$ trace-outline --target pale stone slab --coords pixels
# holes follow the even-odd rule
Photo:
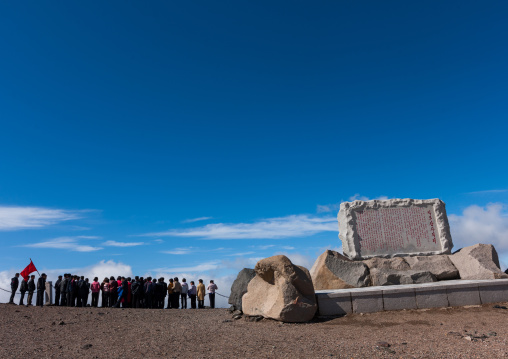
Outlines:
[[[478,305],[482,304],[481,302],[479,288],[478,283],[455,283],[446,286],[447,293],[449,305],[453,307],[459,306],[472,305]]]
[[[375,257],[388,257],[415,255],[449,254],[453,246],[444,202],[438,199],[419,200],[411,199],[392,199],[388,200],[356,201],[341,203],[340,210],[338,214],[339,230],[339,237],[342,242],[344,256],[354,259],[363,259]]]
[[[501,302],[508,302],[508,279],[502,279],[504,280],[488,281],[484,283],[479,283],[479,288],[480,296],[482,304],[494,303]]]
[[[384,310],[394,310],[413,309],[417,308],[415,291],[414,287],[410,286],[403,286],[405,288],[383,289],[383,298]]]
[[[343,293],[335,293],[331,295],[327,296],[317,296],[318,302],[318,311],[319,315],[325,316],[336,315],[344,315],[352,313],[352,307],[351,292],[345,292]]]
[[[442,286],[437,286],[433,287],[429,286],[422,286],[423,287],[415,288],[416,301],[418,310],[419,309],[447,307],[450,306],[449,305],[446,287]]]
[[[382,290],[377,287],[373,287],[369,288],[363,288],[360,290],[355,289],[351,290],[351,296],[353,311],[355,313],[368,313],[381,311],[384,309],[383,300]]]

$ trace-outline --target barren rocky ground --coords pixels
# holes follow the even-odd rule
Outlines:
[[[508,357],[508,310],[497,308],[493,305],[425,310],[400,311],[348,316],[340,318],[322,318],[307,324],[284,324],[269,320],[250,322],[243,319],[234,320],[226,309],[182,310],[145,310],[97,308],[22,307],[0,303],[0,358],[159,358],[191,358],[370,358],[374,357],[391,358],[493,358]],[[498,303],[504,307],[508,303]]]

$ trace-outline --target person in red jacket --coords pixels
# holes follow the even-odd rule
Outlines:
[[[91,306],[93,307],[97,307],[98,305],[99,294],[101,289],[101,286],[99,282],[98,281],[98,277],[95,277],[91,285],[92,299]]]

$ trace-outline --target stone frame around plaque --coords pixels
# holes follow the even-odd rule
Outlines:
[[[387,258],[399,256],[433,255],[440,254],[450,254],[453,247],[451,235],[444,202],[439,199],[428,199],[424,200],[408,199],[391,199],[387,200],[355,201],[341,203],[339,212],[337,217],[339,228],[339,237],[342,241],[343,251],[344,255],[352,259],[365,259],[375,257],[383,257]],[[427,207],[431,206],[436,224],[436,239],[441,248],[437,250],[425,251],[406,251],[402,248],[400,252],[388,253],[362,254],[360,240],[356,224],[356,216],[354,212],[387,208],[407,208],[412,206],[423,207]]]

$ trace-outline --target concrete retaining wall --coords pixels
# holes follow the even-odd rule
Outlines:
[[[322,290],[316,291],[319,315],[341,315],[353,313],[362,313],[375,312],[387,310],[417,309],[456,306],[475,305],[502,302],[508,302],[508,279],[499,279],[497,280],[455,280],[421,284],[371,287],[335,290]]]

